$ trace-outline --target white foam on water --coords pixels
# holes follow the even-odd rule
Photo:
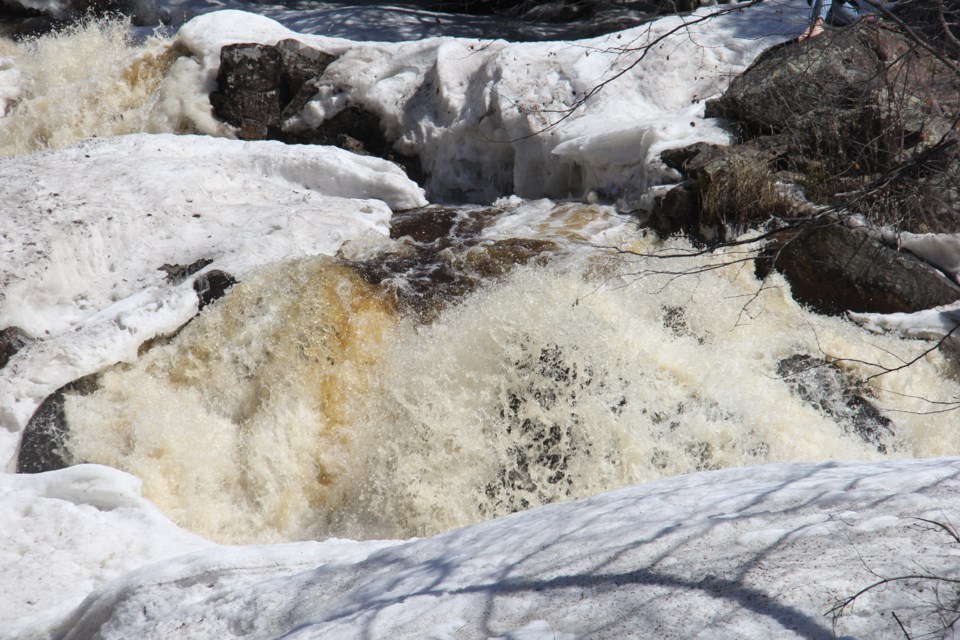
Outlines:
[[[40,150],[61,148],[85,138],[142,132],[155,133],[199,133],[223,135],[227,128],[214,120],[207,96],[209,91],[199,65],[166,38],[152,37],[138,43],[131,40],[127,20],[106,18],[78,23],[61,31],[17,43],[7,40],[0,41],[0,156],[18,155]]]
[[[870,334],[846,320],[809,314],[791,300],[786,282],[773,275],[763,286],[736,254],[663,260],[600,251],[548,267],[523,267],[445,310],[428,326],[395,316],[388,297],[329,259],[307,259],[276,266],[248,280],[164,347],[156,348],[131,367],[107,373],[100,393],[68,400],[72,450],[77,458],[125,469],[144,479],[144,493],[180,524],[209,537],[230,542],[346,536],[361,538],[424,535],[545,503],[576,498],[666,475],[765,462],[883,458],[876,445],[860,439],[853,427],[801,400],[778,373],[778,362],[795,354],[836,357],[848,378],[865,380],[882,366],[893,367],[928,346]],[[883,441],[889,457],[928,457],[956,452],[960,442],[949,415],[930,414],[930,401],[958,395],[952,363],[935,351],[907,369],[865,382],[863,392],[894,421],[894,434]],[[683,243],[640,239],[631,247],[638,252],[690,252]],[[731,261],[725,268],[701,270],[719,260]]]

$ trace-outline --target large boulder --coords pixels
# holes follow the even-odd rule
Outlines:
[[[934,56],[921,50],[908,38],[892,30],[864,24],[810,39],[803,44],[775,47],[762,54],[746,72],[734,79],[726,92],[710,105],[711,112],[732,119],[746,137],[785,133],[795,137],[794,146],[813,153],[842,154],[845,159],[859,158],[859,162],[878,163],[931,147],[953,126],[947,116],[957,113],[959,81],[952,69]],[[878,135],[884,139],[871,146],[871,140]],[[868,148],[874,157],[862,155]]]
[[[768,50],[742,75],[734,79],[724,95],[708,104],[707,114],[728,119],[738,134],[738,143],[728,148],[702,144],[663,153],[662,160],[685,175],[687,180],[661,198],[650,219],[659,231],[688,233],[703,241],[729,240],[744,227],[765,227],[776,237],[756,266],[761,277],[775,268],[787,277],[797,300],[824,314],[841,314],[847,311],[911,312],[960,300],[960,289],[934,267],[884,242],[874,228],[885,226],[889,236],[903,231],[960,233],[960,138],[953,126],[960,112],[960,76],[943,57],[916,45],[913,36],[868,24],[860,24],[800,42],[791,42]],[[852,228],[842,222],[850,214],[862,214],[867,228]],[[721,231],[709,235],[711,225]],[[829,205],[832,215],[819,208]]]
[[[777,145],[786,145],[789,151],[779,157],[780,167],[800,174],[815,200],[838,205],[880,224],[895,224],[901,229],[918,232],[952,232],[960,230],[960,151],[954,124],[960,111],[960,76],[943,59],[918,46],[911,38],[892,29],[860,24],[797,43],[790,43],[767,51],[743,74],[734,80],[723,96],[708,104],[708,114],[730,119],[744,141],[774,136]]]
[[[837,222],[807,227],[798,234],[789,234],[782,243],[775,243],[758,266],[768,270],[772,266],[785,275],[790,282],[794,298],[818,312],[830,315],[839,315],[848,311],[882,313],[911,312],[952,303],[960,298],[960,289],[937,269],[907,253],[889,248],[874,233],[862,228],[849,228]]]
[[[238,129],[238,137],[249,140],[266,139],[283,139],[282,122],[283,111],[292,102],[305,99],[300,93],[308,81],[320,75],[336,57],[288,38],[274,46],[255,43],[241,43],[224,46],[221,50],[221,62],[217,78],[218,89],[209,96],[216,115]],[[306,98],[313,96],[308,89]]]

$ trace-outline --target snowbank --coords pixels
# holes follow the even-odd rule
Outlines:
[[[925,569],[955,577],[957,551],[947,536],[921,524],[916,517],[955,523],[959,459],[922,461],[768,466],[694,474],[607,493],[584,501],[544,507],[406,544],[332,541],[267,547],[213,548],[153,564],[104,583],[115,572],[94,570],[104,545],[56,544],[89,579],[62,586],[64,603],[75,602],[95,583],[99,585],[77,610],[46,631],[40,623],[50,617],[38,611],[17,621],[34,631],[19,638],[221,638],[240,633],[249,638],[486,638],[648,637],[653,638],[765,638],[903,637],[889,612],[894,610],[914,637],[936,629],[928,597],[905,584],[864,595],[852,614],[833,623],[826,613],[835,602],[881,577]],[[55,508],[72,510],[86,530],[110,536],[121,565],[149,561],[177,548],[189,550],[194,541],[174,537],[163,551],[146,552],[134,532],[152,535],[144,511],[80,509],[70,493]],[[41,593],[44,581],[62,569],[36,552],[21,564],[23,594]],[[67,478],[47,474],[18,480],[21,495],[49,496],[49,486]],[[93,477],[103,473],[105,483],[123,484],[122,474],[93,467],[73,472]],[[8,519],[20,506],[8,497],[0,503],[0,512]],[[56,494],[34,503],[54,509]],[[3,541],[7,553],[16,542]]]

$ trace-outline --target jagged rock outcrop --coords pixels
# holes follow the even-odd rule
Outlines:
[[[225,46],[221,50],[221,63],[217,78],[218,89],[210,94],[210,101],[217,116],[236,128],[238,137],[247,140],[273,139],[293,144],[318,144],[336,146],[363,155],[372,155],[392,161],[403,167],[412,179],[423,182],[419,159],[394,152],[392,141],[384,136],[378,116],[366,110],[360,105],[349,105],[316,126],[305,126],[294,117],[317,94],[324,71],[337,58],[293,39],[286,39],[274,46],[255,43],[242,43]]]
[[[733,175],[744,184],[743,171],[730,172],[728,168],[738,164],[753,171],[755,189],[768,189],[768,185],[796,185],[813,205],[831,204],[848,212],[862,214],[874,224],[891,224],[904,231],[951,233],[960,230],[960,139],[953,125],[960,111],[960,74],[937,56],[917,46],[909,37],[896,31],[865,23],[833,31],[801,43],[791,42],[768,50],[717,99],[708,103],[707,115],[728,119],[739,134],[739,143],[727,148],[701,145],[665,153],[663,160],[695,180],[682,188],[693,189],[700,212],[678,211],[679,219],[702,218],[705,188]],[[773,215],[789,214],[789,208],[767,207],[738,214],[747,225],[758,225]],[[660,209],[654,217],[675,230],[684,226],[671,221],[671,210]],[[676,194],[661,199],[670,208],[690,199]]]
[[[917,232],[955,232],[960,228],[960,138],[952,126],[960,110],[960,76],[950,65],[895,30],[860,23],[847,29],[832,30],[802,43],[791,43],[764,52],[748,70],[734,80],[723,96],[708,104],[708,115],[725,117],[734,124],[742,140],[761,147],[781,149],[774,170],[795,172],[813,202],[837,204],[850,212],[860,213],[876,224],[896,224],[900,229]]]
[[[305,45],[296,40],[286,39],[274,46],[255,43],[242,43],[224,46],[221,50],[221,63],[217,77],[218,90],[210,94],[210,101],[217,115],[236,128],[241,139],[283,139],[282,121],[284,109],[293,102],[304,104],[316,91],[303,86],[311,79],[319,76],[336,57]]]
[[[784,227],[757,265],[760,276],[775,268],[789,278],[795,298],[822,313],[839,314],[846,311],[909,312],[960,300],[960,289],[932,267],[882,242],[876,234],[840,223],[846,214],[861,214],[868,224],[915,232],[960,232],[960,140],[952,121],[960,112],[960,75],[939,57],[917,47],[906,34],[864,23],[848,28],[832,30],[802,43],[793,42],[770,49],[730,85],[724,95],[708,104],[708,115],[726,118],[736,129],[740,142],[727,148],[702,144],[663,153],[662,161],[686,175],[686,181],[662,195],[651,216],[652,226],[664,233],[684,232],[706,242],[729,239],[744,229],[772,223],[771,230]],[[838,215],[823,216],[821,205],[830,205]]]

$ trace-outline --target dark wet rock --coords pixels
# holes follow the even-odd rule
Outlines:
[[[390,223],[390,237],[394,239],[408,237],[417,242],[426,243],[433,242],[445,237],[454,235],[456,225],[466,218],[462,209],[436,206],[431,206],[395,213],[392,217]]]
[[[700,216],[699,199],[693,181],[686,181],[656,196],[653,208],[646,220],[645,224],[661,235],[668,236],[680,233],[684,233],[695,236],[698,232]]]
[[[687,179],[656,198],[647,224],[661,234],[685,233],[700,242],[711,243],[733,239],[747,229],[760,227],[775,219],[792,218],[812,208],[794,194],[796,176],[778,169],[781,156],[789,150],[773,137],[756,139],[736,146],[721,146],[703,143],[663,152],[660,157],[666,165],[681,172]]]
[[[72,464],[66,444],[69,431],[65,409],[66,395],[88,395],[96,391],[99,385],[99,375],[95,374],[78,379],[62,387],[45,399],[35,412],[22,433],[16,468],[17,473],[39,473],[64,468]]]
[[[393,148],[393,142],[384,135],[378,116],[366,110],[360,105],[349,105],[317,126],[307,126],[295,117],[320,89],[324,72],[337,57],[288,38],[274,46],[255,43],[242,43],[225,46],[221,50],[221,64],[217,78],[218,89],[210,94],[210,101],[217,116],[237,129],[237,136],[246,140],[274,139],[293,144],[314,144],[335,146],[360,154],[384,158],[400,165],[414,181],[424,182],[419,159],[398,153]]]
[[[195,279],[193,283],[193,287],[199,299],[199,309],[201,310],[208,305],[223,297],[238,281],[229,273],[219,270],[212,270],[202,274]]]
[[[545,263],[558,247],[552,241],[529,239],[508,239],[482,243],[474,240],[451,241],[445,238],[433,242],[421,243],[408,239],[403,249],[383,256],[381,260],[369,261],[356,265],[362,277],[372,284],[389,286],[397,297],[399,303],[417,314],[421,321],[429,322],[443,309],[495,278],[504,276],[518,266],[531,263]]]
[[[13,356],[31,341],[29,336],[21,329],[15,326],[11,326],[0,330],[0,369],[4,368]]]
[[[866,442],[876,447],[879,452],[886,453],[888,441],[894,436],[893,423],[880,412],[853,380],[847,379],[839,367],[820,358],[798,353],[779,362],[777,372],[799,398],[836,420],[848,431],[856,435]]]
[[[523,239],[482,240],[481,234],[486,225],[503,212],[497,209],[469,209],[432,206],[396,213],[391,222],[391,237],[401,241],[402,245],[374,260],[354,264],[364,280],[372,284],[388,286],[395,294],[399,303],[416,314],[425,322],[432,321],[443,308],[475,290],[490,279],[504,276],[517,266],[532,263],[545,263],[559,249],[555,243],[547,240]]]
[[[764,260],[759,261],[758,267],[767,269],[771,265],[788,278],[795,299],[821,313],[835,315],[848,311],[882,313],[911,312],[951,303],[960,299],[960,289],[937,270],[907,253],[889,248],[867,230],[860,228],[847,228],[837,222],[807,229],[781,243],[772,246]]]
[[[201,258],[187,265],[176,264],[174,265],[166,264],[163,265],[158,269],[167,273],[166,278],[169,283],[174,285],[182,283],[188,278],[213,262],[211,259]]]
[[[210,100],[216,114],[221,118],[238,129],[238,136],[242,139],[252,140],[278,137],[280,130],[280,114],[282,109],[280,85],[281,73],[281,55],[275,46],[252,43],[240,43],[225,46],[221,49],[220,64],[217,79],[218,90],[210,94]]]

